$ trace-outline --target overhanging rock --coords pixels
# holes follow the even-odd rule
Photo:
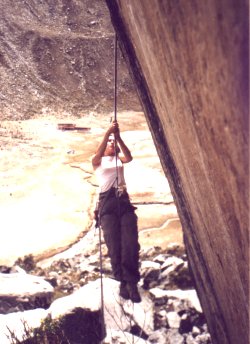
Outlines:
[[[154,0],[136,1],[106,0],[120,44],[133,76],[162,165],[171,187],[182,223],[186,247],[201,303],[207,319],[213,342],[221,344],[245,344],[249,340],[248,325],[248,171],[248,20],[248,5],[246,0],[220,0],[202,1],[196,0],[179,2]]]

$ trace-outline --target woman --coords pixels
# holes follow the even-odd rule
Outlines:
[[[95,154],[92,158],[92,164],[99,182],[100,190],[98,212],[100,224],[104,234],[104,239],[106,243],[111,261],[112,270],[115,278],[120,282],[120,296],[126,299],[130,299],[134,302],[141,302],[140,295],[138,291],[137,284],[140,279],[139,268],[139,251],[140,247],[138,241],[137,217],[135,213],[135,208],[130,202],[126,187],[123,164],[132,161],[132,156],[130,151],[120,136],[119,124],[115,120],[105,134]]]

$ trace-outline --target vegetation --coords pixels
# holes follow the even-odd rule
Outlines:
[[[36,263],[35,265],[35,261],[33,255],[29,254],[31,255],[27,255],[22,258],[18,258],[15,263],[15,265],[17,265],[24,269],[25,271],[29,272],[35,269]]]
[[[34,329],[29,327],[25,321],[23,321],[24,333],[21,339],[16,336],[15,332],[8,329],[9,333],[8,338],[11,344],[52,344],[50,343],[57,344],[68,344],[70,343],[66,337],[61,327],[60,320],[52,320],[49,316],[43,320],[40,327]]]

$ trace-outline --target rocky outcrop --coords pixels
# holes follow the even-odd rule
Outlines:
[[[141,280],[139,284],[139,288],[143,301],[137,305],[123,299],[119,295],[119,283],[111,278],[109,258],[104,253],[102,284],[100,277],[98,257],[98,252],[96,248],[96,254],[88,257],[84,254],[58,260],[43,270],[37,269],[32,272],[42,275],[39,280],[45,279],[54,285],[54,297],[57,297],[48,308],[44,309],[30,301],[30,309],[22,312],[12,308],[0,315],[0,344],[10,344],[8,336],[24,342],[33,333],[34,337],[39,336],[39,343],[47,335],[51,343],[64,340],[70,343],[79,342],[97,344],[103,339],[103,343],[128,343],[132,342],[157,344],[174,343],[210,344],[210,337],[196,292],[190,284],[189,289],[184,289],[174,281],[166,287],[166,270],[176,271],[179,277],[178,281],[190,280],[179,268],[187,263],[185,254],[174,256],[169,253],[171,249],[164,252],[157,248],[141,251]],[[20,272],[18,285],[14,282],[11,271],[5,273],[6,277],[13,281],[10,288],[18,290],[22,280],[37,278]],[[101,299],[101,284],[103,288],[103,299]],[[101,304],[105,305],[102,313]]]
[[[138,88],[145,112],[163,168],[169,181],[183,226],[186,248],[200,298],[208,323],[214,343],[225,344],[245,344],[249,339],[248,272],[249,257],[248,250],[249,238],[247,233],[248,221],[248,158],[248,24],[248,3],[244,0],[202,2],[195,0],[184,2],[158,1],[106,1],[109,7],[114,27]]]

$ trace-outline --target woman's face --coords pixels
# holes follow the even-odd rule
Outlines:
[[[105,150],[104,155],[108,156],[111,155],[109,156],[115,155],[115,140],[113,135],[110,135],[108,140],[107,145]]]

